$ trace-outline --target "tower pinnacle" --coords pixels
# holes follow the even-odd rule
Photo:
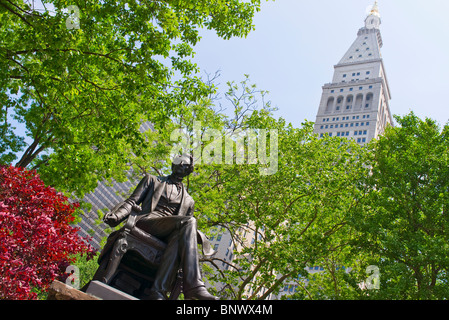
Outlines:
[[[376,0],[371,10],[370,15],[376,16],[380,18],[378,3],[378,1]]]
[[[369,14],[365,20],[365,27],[369,29],[379,29],[381,22],[381,20],[379,12],[378,1],[376,0]]]

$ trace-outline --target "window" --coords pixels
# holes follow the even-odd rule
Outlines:
[[[359,87],[359,90],[363,90],[363,87]]]
[[[350,56],[349,59],[353,59],[353,56]]]
[[[369,75],[370,73],[370,71],[368,71],[367,70],[366,75]]]
[[[340,89],[340,92],[343,92],[344,90],[345,89]]]
[[[343,128],[343,124],[340,124],[340,128]]]
[[[350,88],[350,91],[353,91],[353,88]]]
[[[353,73],[352,76],[355,76],[357,74]]]
[[[362,142],[365,143],[366,142],[366,138],[362,138]]]
[[[359,123],[354,124],[356,125],[357,128],[359,125]]]
[[[332,137],[333,133],[329,133],[329,137]]]
[[[324,128],[323,124],[320,128],[320,129],[324,129]]]
[[[346,132],[346,136],[349,136],[350,132],[348,132],[350,131]]]
[[[372,96],[367,96],[366,99],[368,101],[370,101],[371,97]]]
[[[337,132],[337,137],[340,137],[340,132]]]
[[[346,78],[347,75],[345,74],[343,74],[343,78]]]
[[[360,74],[360,72],[358,72],[357,75],[358,77]]]
[[[360,58],[363,56],[361,55],[357,56]]]
[[[331,93],[334,93],[335,91],[336,90],[331,90]]]
[[[373,88],[372,84],[370,87],[369,85],[369,89],[372,89]]]
[[[366,104],[365,107],[368,108],[369,106],[369,104]]]
[[[361,140],[363,139],[359,138],[357,140],[358,143],[361,143]]]
[[[348,123],[347,124],[346,122],[345,127],[348,127]]]
[[[367,135],[367,130],[364,130],[363,133],[365,135]]]
[[[325,129],[328,129],[329,126],[327,125],[326,124]]]
[[[366,122],[366,126],[369,126],[370,123],[368,122]]]
[[[354,131],[354,134],[355,136],[359,134],[358,133],[357,131]]]

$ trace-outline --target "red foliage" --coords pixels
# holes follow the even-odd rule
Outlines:
[[[68,198],[51,187],[46,187],[36,172],[10,166],[0,166],[0,299],[36,299],[36,293],[31,292],[31,287],[37,287],[46,290],[53,280],[61,275],[61,266],[65,266],[74,260],[69,256],[78,253],[83,253],[91,254],[93,250],[77,233],[78,229],[69,225],[75,220],[73,214],[79,203],[69,203]]]

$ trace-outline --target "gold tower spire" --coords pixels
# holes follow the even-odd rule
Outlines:
[[[370,15],[374,15],[375,16],[380,17],[378,3],[378,1],[376,0],[371,10]]]

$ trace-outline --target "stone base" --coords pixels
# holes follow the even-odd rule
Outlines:
[[[101,300],[101,299],[90,294],[85,293],[72,287],[65,284],[59,281],[55,280],[51,285],[48,291],[47,300]]]
[[[86,293],[100,298],[104,300],[140,300],[135,297],[121,291],[117,289],[107,285],[104,283],[95,280],[90,283],[86,291]]]

